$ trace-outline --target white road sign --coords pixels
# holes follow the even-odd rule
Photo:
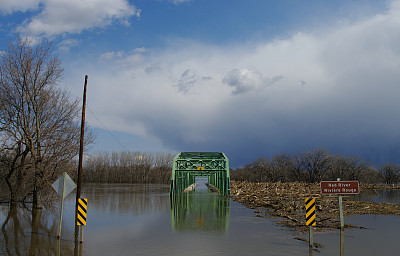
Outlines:
[[[64,198],[76,188],[76,184],[74,182],[66,172],[64,172],[52,185],[52,186],[59,195]]]

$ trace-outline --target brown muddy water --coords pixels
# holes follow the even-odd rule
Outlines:
[[[61,240],[56,239],[58,220],[58,208],[44,209],[35,213],[32,219],[32,212],[23,208],[11,208],[5,205],[0,205],[0,255],[192,255],[338,255],[400,255],[400,243],[398,242],[400,233],[400,216],[367,215],[346,217],[344,222],[366,227],[368,229],[346,229],[342,235],[342,240],[338,229],[322,233],[314,232],[314,242],[324,246],[311,252],[307,243],[294,238],[308,239],[308,235],[300,235],[276,224],[275,219],[257,218],[253,211],[230,199],[209,192],[204,184],[199,184],[194,191],[170,200],[169,185],[106,184],[84,184],[81,195],[88,199],[88,209],[87,224],[84,229],[83,243],[76,248],[74,241],[74,211],[75,193],[71,193],[65,200],[62,227]],[[358,200],[372,200],[385,201],[388,194],[384,190],[358,196]],[[399,203],[400,193],[394,196],[392,192],[387,200],[394,203]]]

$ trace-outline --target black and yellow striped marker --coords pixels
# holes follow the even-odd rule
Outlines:
[[[77,225],[86,225],[87,209],[87,198],[79,198],[78,200],[78,204],[77,221]]]
[[[309,226],[315,226],[316,224],[316,219],[315,221],[316,216],[315,213],[316,212],[315,207],[315,198],[307,198],[305,199],[306,205],[306,225]]]

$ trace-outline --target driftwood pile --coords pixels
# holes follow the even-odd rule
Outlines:
[[[220,192],[214,185],[207,183],[205,183],[207,187],[208,187],[210,191],[218,193]]]
[[[197,185],[197,183],[194,183],[188,186],[188,187],[183,190],[183,192],[187,193],[188,192],[195,190],[195,188]]]
[[[231,195],[234,200],[241,203],[250,208],[256,209],[255,213],[259,217],[282,217],[277,221],[282,225],[292,228],[299,231],[306,231],[305,218],[305,198],[310,197],[316,198],[316,219],[318,228],[340,228],[338,198],[336,195],[321,195],[319,184],[313,184],[296,182],[284,183],[279,182],[275,183],[264,182],[260,183],[243,182],[231,181]],[[355,214],[371,214],[394,215],[400,215],[400,204],[376,203],[372,202],[352,201],[350,196],[343,196],[343,210],[344,216]],[[389,187],[365,186],[361,186],[360,189],[380,189]],[[363,228],[347,224],[345,224],[345,228]]]

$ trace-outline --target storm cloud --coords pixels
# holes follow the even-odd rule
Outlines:
[[[87,67],[91,83],[96,84],[96,89],[88,93],[91,107],[110,129],[156,138],[166,147],[176,151],[221,151],[226,153],[235,167],[257,158],[284,152],[291,153],[323,147],[332,152],[360,156],[375,163],[394,161],[400,162],[400,122],[399,114],[400,106],[400,3],[394,0],[388,7],[387,11],[352,23],[336,24],[317,31],[296,33],[286,38],[226,47],[191,42],[177,43],[173,50],[149,50],[135,59],[135,66],[122,65],[121,58],[129,59],[130,55],[118,56],[118,61],[109,54],[102,61],[103,68]],[[71,77],[80,71],[69,70]],[[96,125],[95,119],[88,121]]]
[[[244,68],[240,69],[234,69],[228,72],[225,76],[222,81],[230,86],[234,88],[233,94],[238,94],[253,90],[259,90],[265,87],[271,86],[282,78],[281,76],[277,76],[270,79],[268,77],[264,77],[261,73],[255,70],[251,70]]]

